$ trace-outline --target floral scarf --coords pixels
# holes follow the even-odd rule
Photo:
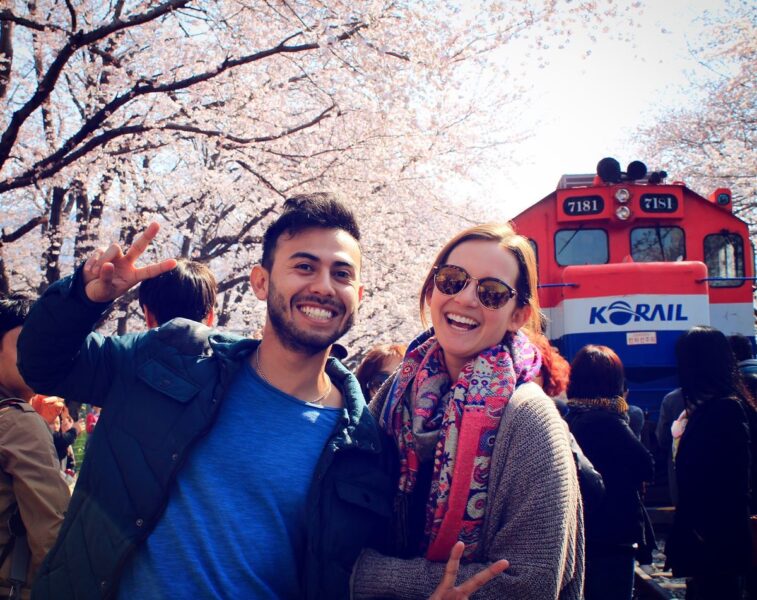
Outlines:
[[[414,489],[420,464],[433,458],[433,476],[426,508],[426,558],[433,561],[446,561],[455,542],[461,540],[466,544],[463,560],[468,561],[475,556],[479,544],[488,497],[489,469],[495,440],[504,410],[517,384],[533,380],[539,373],[542,358],[523,333],[507,333],[502,343],[485,350],[465,364],[456,381],[452,382],[446,368],[443,351],[434,335],[408,351],[381,415],[380,426],[395,439],[400,457],[399,491],[409,495]]]

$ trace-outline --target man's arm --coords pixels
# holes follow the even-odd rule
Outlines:
[[[18,344],[19,370],[28,384],[36,391],[100,405],[112,379],[113,362],[110,357],[116,341],[90,332],[110,303],[142,280],[156,276],[174,267],[177,261],[171,259],[139,268],[133,264],[157,233],[159,225],[152,223],[125,255],[115,243],[106,250],[98,250],[75,274],[52,285],[34,306],[22,330]]]
[[[0,468],[12,477],[13,493],[19,508],[20,515],[27,531],[27,537],[31,552],[31,569],[33,574],[56,539],[70,496],[69,490],[61,475],[50,433],[40,416],[30,410],[24,411],[14,408],[0,419]]]

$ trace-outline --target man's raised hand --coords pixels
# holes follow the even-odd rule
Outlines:
[[[509,567],[509,562],[503,559],[497,561],[480,571],[458,586],[455,585],[458,573],[460,562],[465,546],[463,542],[458,541],[452,548],[445,570],[443,578],[429,600],[468,600],[472,594]]]
[[[151,242],[161,227],[154,221],[134,241],[131,246],[124,255],[119,245],[113,244],[105,250],[101,249],[96,251],[85,263],[83,273],[86,295],[92,302],[109,302],[119,297],[139,282],[155,277],[174,268],[177,263],[175,259],[168,259],[137,268],[134,264]]]

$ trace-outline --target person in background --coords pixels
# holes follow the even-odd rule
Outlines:
[[[527,239],[519,236],[506,224],[486,224],[457,233],[439,252],[420,290],[420,311],[424,326],[428,309],[433,327],[412,341],[401,365],[373,398],[370,407],[397,453],[398,476],[393,514],[396,537],[391,554],[367,548],[361,555],[353,570],[352,589],[354,600],[373,598],[415,599],[427,597],[444,572],[446,559],[456,541],[466,541],[460,571],[464,577],[505,558],[511,566],[481,589],[475,598],[564,599],[581,599],[583,575],[583,528],[580,495],[568,432],[553,402],[534,381],[540,370],[540,355],[520,329],[539,322],[535,258]]]
[[[87,413],[86,420],[86,431],[88,435],[92,435],[98,422],[100,416],[101,408],[98,406],[91,406],[91,410]]]
[[[561,414],[565,414],[567,410],[566,403],[567,399],[566,392],[570,375],[570,364],[550,342],[544,334],[527,331],[527,334],[532,343],[538,348],[542,359],[540,373],[535,382],[540,384],[545,393],[555,401]]]
[[[540,373],[535,380],[554,401],[563,419],[567,415],[568,411],[566,390],[570,380],[570,364],[549,341],[544,334],[527,331],[528,337],[540,352],[542,360]],[[583,504],[584,516],[601,503],[604,496],[604,485],[602,477],[582,450],[574,436],[570,433],[571,447],[576,465]]]
[[[29,401],[30,404],[50,428],[52,427],[56,419],[60,417],[65,408],[65,401],[61,398],[57,396],[47,396],[40,394],[34,394]]]
[[[749,573],[752,561],[752,546],[749,527],[750,505],[750,482],[754,477],[754,465],[750,455],[750,429],[757,407],[739,374],[735,357],[725,335],[712,327],[696,326],[682,335],[676,345],[677,369],[688,420],[679,442],[675,462],[675,471],[678,488],[678,499],[672,530],[665,549],[668,566],[676,577],[687,577],[687,598],[691,600],[741,600],[743,580]]]
[[[57,421],[57,430],[53,428],[53,440],[58,458],[61,462],[61,469],[65,471],[68,469],[69,458],[72,454],[72,446],[78,436],[85,428],[85,424],[80,420],[75,422],[65,407]]]
[[[735,334],[728,337],[729,343],[738,363],[738,368],[746,386],[753,398],[757,398],[757,359],[754,359],[752,345],[748,338],[740,334]]]
[[[54,543],[70,499],[70,492],[61,474],[49,428],[29,402],[34,394],[19,373],[17,366],[17,341],[33,301],[18,295],[0,297],[0,596],[15,598],[21,590],[21,598],[28,598],[31,582],[44,556]],[[13,572],[12,564],[21,565],[21,572]],[[27,568],[23,568],[23,560],[28,560]]]
[[[643,482],[653,480],[653,457],[629,428],[628,409],[623,365],[615,352],[606,346],[588,345],[579,350],[572,362],[568,389],[568,413],[565,417],[572,433],[588,458],[601,475],[605,486],[604,498],[600,504],[586,513],[585,525],[586,537],[586,557],[585,600],[631,600],[633,591],[636,546],[648,543],[645,537],[645,515],[639,492]]]
[[[402,344],[381,344],[370,349],[357,368],[355,373],[366,401],[370,401],[374,394],[396,369],[401,362],[407,347]]]
[[[667,470],[668,487],[671,501],[673,505],[677,504],[678,497],[674,464],[673,455],[673,437],[671,428],[684,410],[685,405],[681,388],[676,388],[664,396],[660,408],[658,420],[655,432],[658,443],[665,455]]]
[[[217,282],[211,270],[205,264],[180,258],[175,268],[156,277],[142,281],[139,285],[138,297],[148,328],[157,327],[175,318],[186,318],[212,327],[214,320],[214,308],[217,291]]]

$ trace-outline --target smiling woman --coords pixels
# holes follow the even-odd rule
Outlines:
[[[566,428],[553,403],[534,382],[541,365],[539,353],[520,330],[526,326],[538,331],[540,312],[537,298],[535,258],[528,241],[505,224],[488,224],[467,229],[450,240],[439,253],[422,286],[420,297],[421,316],[425,325],[429,313],[433,327],[412,341],[400,367],[370,404],[396,453],[399,466],[395,519],[399,535],[392,557],[366,549],[356,564],[353,578],[355,598],[425,598],[433,591],[429,585],[444,572],[444,562],[457,541],[466,542],[460,572],[465,578],[498,559],[508,559],[510,567],[479,591],[478,598],[580,599],[583,576],[583,527],[577,480]]]

